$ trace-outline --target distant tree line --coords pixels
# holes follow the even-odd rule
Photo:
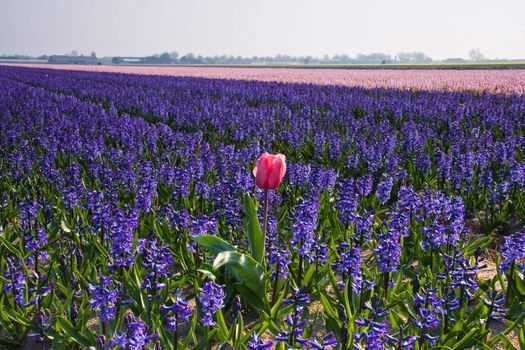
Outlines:
[[[325,63],[336,64],[365,64],[408,63],[427,63],[432,62],[432,58],[421,52],[403,52],[393,57],[388,54],[382,53],[360,54],[353,58],[347,55],[324,55],[323,57],[309,56],[296,56],[286,55],[245,57],[229,55],[224,55],[206,56],[189,53],[181,56],[176,52],[165,52],[165,53],[142,57],[113,57],[113,64],[132,62],[146,64],[222,64],[226,65],[235,64],[243,65],[250,64],[321,64]]]
[[[15,54],[13,55],[0,55],[0,59],[7,60],[11,59],[14,60],[36,60],[34,59],[41,60],[46,60],[50,57],[47,55],[36,56],[23,55],[19,55]]]
[[[321,57],[315,56],[297,56],[287,55],[265,56],[257,56],[247,57],[228,55],[221,55],[207,56],[190,53],[182,55],[174,51],[140,57],[126,57],[122,56],[108,57],[101,59],[102,64],[112,63],[115,64],[163,64],[167,65],[172,64],[184,64],[188,65],[195,64],[235,65],[266,64],[359,64],[411,64],[439,62],[446,63],[489,62],[515,62],[523,60],[488,59],[481,53],[480,49],[475,48],[470,50],[468,54],[469,59],[459,58],[455,57],[437,61],[435,61],[424,53],[419,51],[411,52],[401,52],[393,56],[389,54],[379,52],[367,54],[359,54],[354,57],[344,54],[337,54],[332,56],[326,55]],[[44,55],[36,57],[27,55],[2,55],[0,60],[47,60],[56,55]],[[89,56],[80,55],[78,50],[72,50],[61,57],[89,57],[96,58],[96,53],[92,52]]]

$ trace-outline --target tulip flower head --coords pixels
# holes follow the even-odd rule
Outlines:
[[[259,188],[267,190],[275,190],[280,184],[286,172],[286,166],[285,157],[283,154],[279,154],[273,155],[265,152],[258,160],[253,172],[255,179],[256,184]]]

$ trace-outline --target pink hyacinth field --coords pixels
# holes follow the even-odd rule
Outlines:
[[[53,69],[83,71],[123,73],[132,74],[189,77],[199,77],[217,79],[248,80],[289,83],[303,83],[321,85],[331,85],[353,87],[378,88],[390,88],[406,90],[416,90],[475,91],[497,93],[510,93],[525,94],[525,69],[476,69],[472,70],[452,69],[347,69],[335,68],[308,68],[238,67],[188,66],[138,66],[106,65],[100,66],[74,65],[32,64],[23,64],[23,66]]]

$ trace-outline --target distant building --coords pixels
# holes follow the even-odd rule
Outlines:
[[[103,58],[99,58],[99,62],[100,61],[102,65],[108,65],[112,64],[112,61],[113,57],[101,57]]]
[[[53,55],[49,57],[48,62],[54,64],[73,64],[96,65],[100,65],[101,61],[97,57],[92,55],[90,56],[77,56],[57,55]]]
[[[115,56],[117,57],[112,57],[111,65],[112,64],[126,64],[130,65],[137,64],[141,64],[146,63],[146,58],[144,57],[123,57]]]
[[[443,63],[466,63],[467,61],[465,59],[461,58],[448,58],[444,60],[443,59]]]

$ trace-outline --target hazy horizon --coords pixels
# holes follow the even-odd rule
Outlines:
[[[376,0],[361,2],[338,0],[314,1],[251,1],[233,0],[217,1],[207,0],[181,1],[155,0],[147,3],[135,0],[85,1],[50,0],[45,2],[26,0],[4,0],[0,5],[0,54],[25,54],[35,56],[46,54],[64,54],[73,50],[86,54],[94,51],[99,56],[142,56],[172,51],[184,54],[191,52],[197,55],[270,56],[281,54],[296,56],[318,56],[340,54],[355,56],[360,53],[384,52],[393,56],[400,52],[420,51],[437,60],[452,57],[467,57],[470,49],[477,48],[488,58],[502,58],[513,59],[525,57],[525,26],[521,17],[525,10],[525,0],[488,1],[454,0],[430,1],[402,0],[395,2]]]

